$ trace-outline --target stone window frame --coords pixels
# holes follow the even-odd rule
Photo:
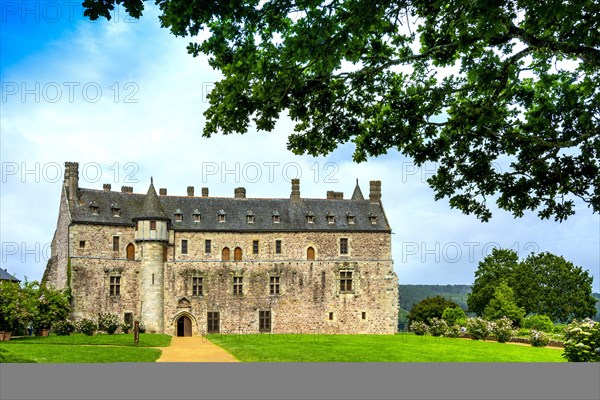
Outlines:
[[[183,220],[183,214],[181,212],[177,212],[174,214],[175,218],[175,222],[182,222]]]
[[[225,223],[226,221],[226,213],[222,208],[218,213],[218,222],[221,223]]]
[[[307,223],[312,224],[314,224],[315,221],[315,217],[311,210],[306,214]]]
[[[346,217],[347,217],[347,223],[350,225],[354,225],[355,223],[355,216],[352,214],[348,213]]]
[[[187,239],[181,239],[180,245],[181,244],[180,250],[180,254],[183,255],[188,255],[189,253],[189,240]]]
[[[269,279],[268,290],[269,288],[269,296],[276,297],[281,295],[281,275],[278,273],[270,273],[268,277]]]
[[[232,295],[235,297],[243,297],[244,295],[244,282],[243,275],[241,274],[237,273],[232,276]]]
[[[246,214],[246,221],[248,224],[252,224],[255,223],[255,216],[252,210],[248,210]]]
[[[350,237],[346,236],[344,236],[338,238],[338,255],[341,257],[349,257],[351,252],[351,244]],[[345,240],[345,248],[346,252],[341,252],[344,248],[342,240]]]
[[[221,319],[221,315],[220,311],[207,311],[207,333],[220,333]],[[216,322],[216,329],[214,329],[215,327],[215,320]]]
[[[274,254],[280,256],[284,254],[283,251],[283,239],[275,239],[275,241]]]
[[[121,217],[121,211],[120,207],[115,204],[111,207],[111,210],[114,218],[115,217]]]
[[[121,294],[121,287],[123,284],[121,277],[122,279],[122,274],[118,273],[112,273],[108,275],[109,287],[109,296],[115,298],[119,298]]]
[[[378,216],[372,213],[369,213],[369,219],[371,224],[376,225],[378,221]]]
[[[84,249],[86,246],[86,241],[84,240],[79,240],[79,249]]]
[[[194,272],[191,277],[190,280],[191,293],[191,297],[204,297],[206,293],[206,283],[205,274],[201,272]],[[199,286],[199,292],[194,290]],[[199,284],[197,279],[200,279]]]
[[[342,269],[338,270],[338,294],[355,294],[355,287],[354,283],[355,277],[355,273],[354,269],[349,268],[347,269]]]
[[[367,320],[367,313],[366,311],[362,311],[361,314],[361,319],[363,320]]]
[[[113,235],[112,238],[112,250],[113,252],[118,254],[120,251],[120,235]]]
[[[274,211],[272,215],[272,222],[278,224],[281,222],[281,218],[279,213],[278,211]]]
[[[211,254],[212,252],[212,240],[210,239],[205,239],[204,242],[204,249],[205,255],[207,254]]]
[[[338,296],[352,296],[360,294],[360,270],[357,262],[340,262],[336,264],[335,272],[336,276],[335,295]],[[341,286],[342,272],[352,272],[351,281],[351,291],[341,290]]]
[[[270,333],[272,330],[272,314],[271,310],[259,310],[258,314],[259,326],[259,333]]]
[[[201,215],[200,213],[195,211],[193,214],[193,222],[197,223],[201,222]]]
[[[255,255],[259,255],[260,251],[260,240],[256,239],[252,241],[252,254]]]

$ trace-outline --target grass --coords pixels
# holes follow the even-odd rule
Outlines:
[[[154,362],[161,356],[161,350],[150,347],[167,347],[170,343],[171,337],[167,335],[140,334],[140,343],[136,345],[133,341],[133,334],[87,336],[82,334],[75,334],[70,336],[59,336],[14,338],[7,342],[0,342],[0,363],[102,363],[125,362]]]
[[[248,362],[563,362],[562,349],[540,348],[504,343],[476,341],[467,339],[437,338],[429,336],[417,336],[412,334],[386,335],[284,335],[261,334],[257,335],[207,335],[210,340],[228,351],[241,361]]]

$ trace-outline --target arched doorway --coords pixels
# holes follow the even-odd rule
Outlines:
[[[135,258],[135,246],[131,243],[129,243],[126,248],[126,256],[127,260],[134,260]]]
[[[308,247],[307,252],[307,260],[315,260],[315,251],[313,247]]]
[[[224,247],[222,251],[222,260],[223,262],[228,261],[230,261],[230,251],[228,247]]]
[[[236,247],[234,251],[234,261],[241,261],[242,259],[242,249],[240,247]]]
[[[192,323],[190,318],[184,315],[184,316],[179,317],[177,321],[177,336],[180,337],[191,337],[192,335]]]

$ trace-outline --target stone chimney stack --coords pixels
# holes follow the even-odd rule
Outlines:
[[[369,198],[371,203],[380,203],[381,199],[381,181],[377,180],[379,181],[370,181],[370,189]]]
[[[78,169],[78,162],[65,162],[65,183],[67,188],[69,201],[73,201],[74,202],[78,200],[78,178],[79,174]]]
[[[133,187],[129,186],[122,186],[121,188],[121,192],[124,193],[133,193]]]
[[[246,198],[246,189],[242,187],[239,187],[234,189],[234,197],[237,198]]]
[[[327,191],[326,194],[326,199],[331,200],[332,198],[333,200],[335,196],[335,192],[333,191]]]
[[[300,181],[298,178],[294,178],[291,182],[291,192],[290,199],[295,200],[299,200],[300,198]]]
[[[187,189],[187,196],[192,197],[194,196],[194,186],[188,186]]]
[[[329,191],[327,191],[326,194],[328,200],[342,200],[343,198],[343,192]]]
[[[168,195],[167,194],[167,189],[165,188],[160,188],[159,191],[159,195],[164,196]]]
[[[111,184],[103,184],[103,190],[106,192],[110,192],[111,188]]]
[[[202,187],[201,191],[202,197],[209,197],[209,189],[206,187]]]

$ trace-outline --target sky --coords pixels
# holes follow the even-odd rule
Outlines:
[[[145,193],[153,176],[156,188],[167,188],[169,194],[186,195],[186,186],[209,187],[211,196],[233,196],[235,187],[245,186],[248,197],[289,198],[292,178],[300,177],[302,198],[325,198],[327,190],[341,191],[350,198],[357,179],[366,197],[370,180],[382,180],[382,200],[392,231],[392,253],[400,284],[472,284],[478,263],[498,247],[514,249],[522,259],[532,252],[552,252],[587,270],[594,277],[593,290],[600,293],[600,216],[582,203],[577,203],[576,215],[561,223],[539,219],[533,211],[518,219],[492,205],[493,217],[487,224],[450,207],[446,198],[435,202],[434,193],[425,181],[437,170],[434,163],[418,169],[411,161],[395,151],[361,164],[351,162],[352,144],[343,145],[327,157],[297,156],[287,150],[287,136],[293,132],[293,123],[283,116],[272,133],[251,131],[244,135],[202,137],[207,94],[221,75],[209,67],[205,56],[194,58],[185,51],[189,39],[175,37],[160,26],[157,10],[149,3],[140,21],[127,17],[122,7],[115,10],[112,21],[90,21],[83,17],[78,1],[0,1],[0,151],[1,163],[0,218],[1,266],[20,279],[40,280],[50,253],[49,247],[56,225],[65,161],[78,161],[80,166],[80,187],[99,189],[108,182],[114,190],[133,185],[134,192]]]

